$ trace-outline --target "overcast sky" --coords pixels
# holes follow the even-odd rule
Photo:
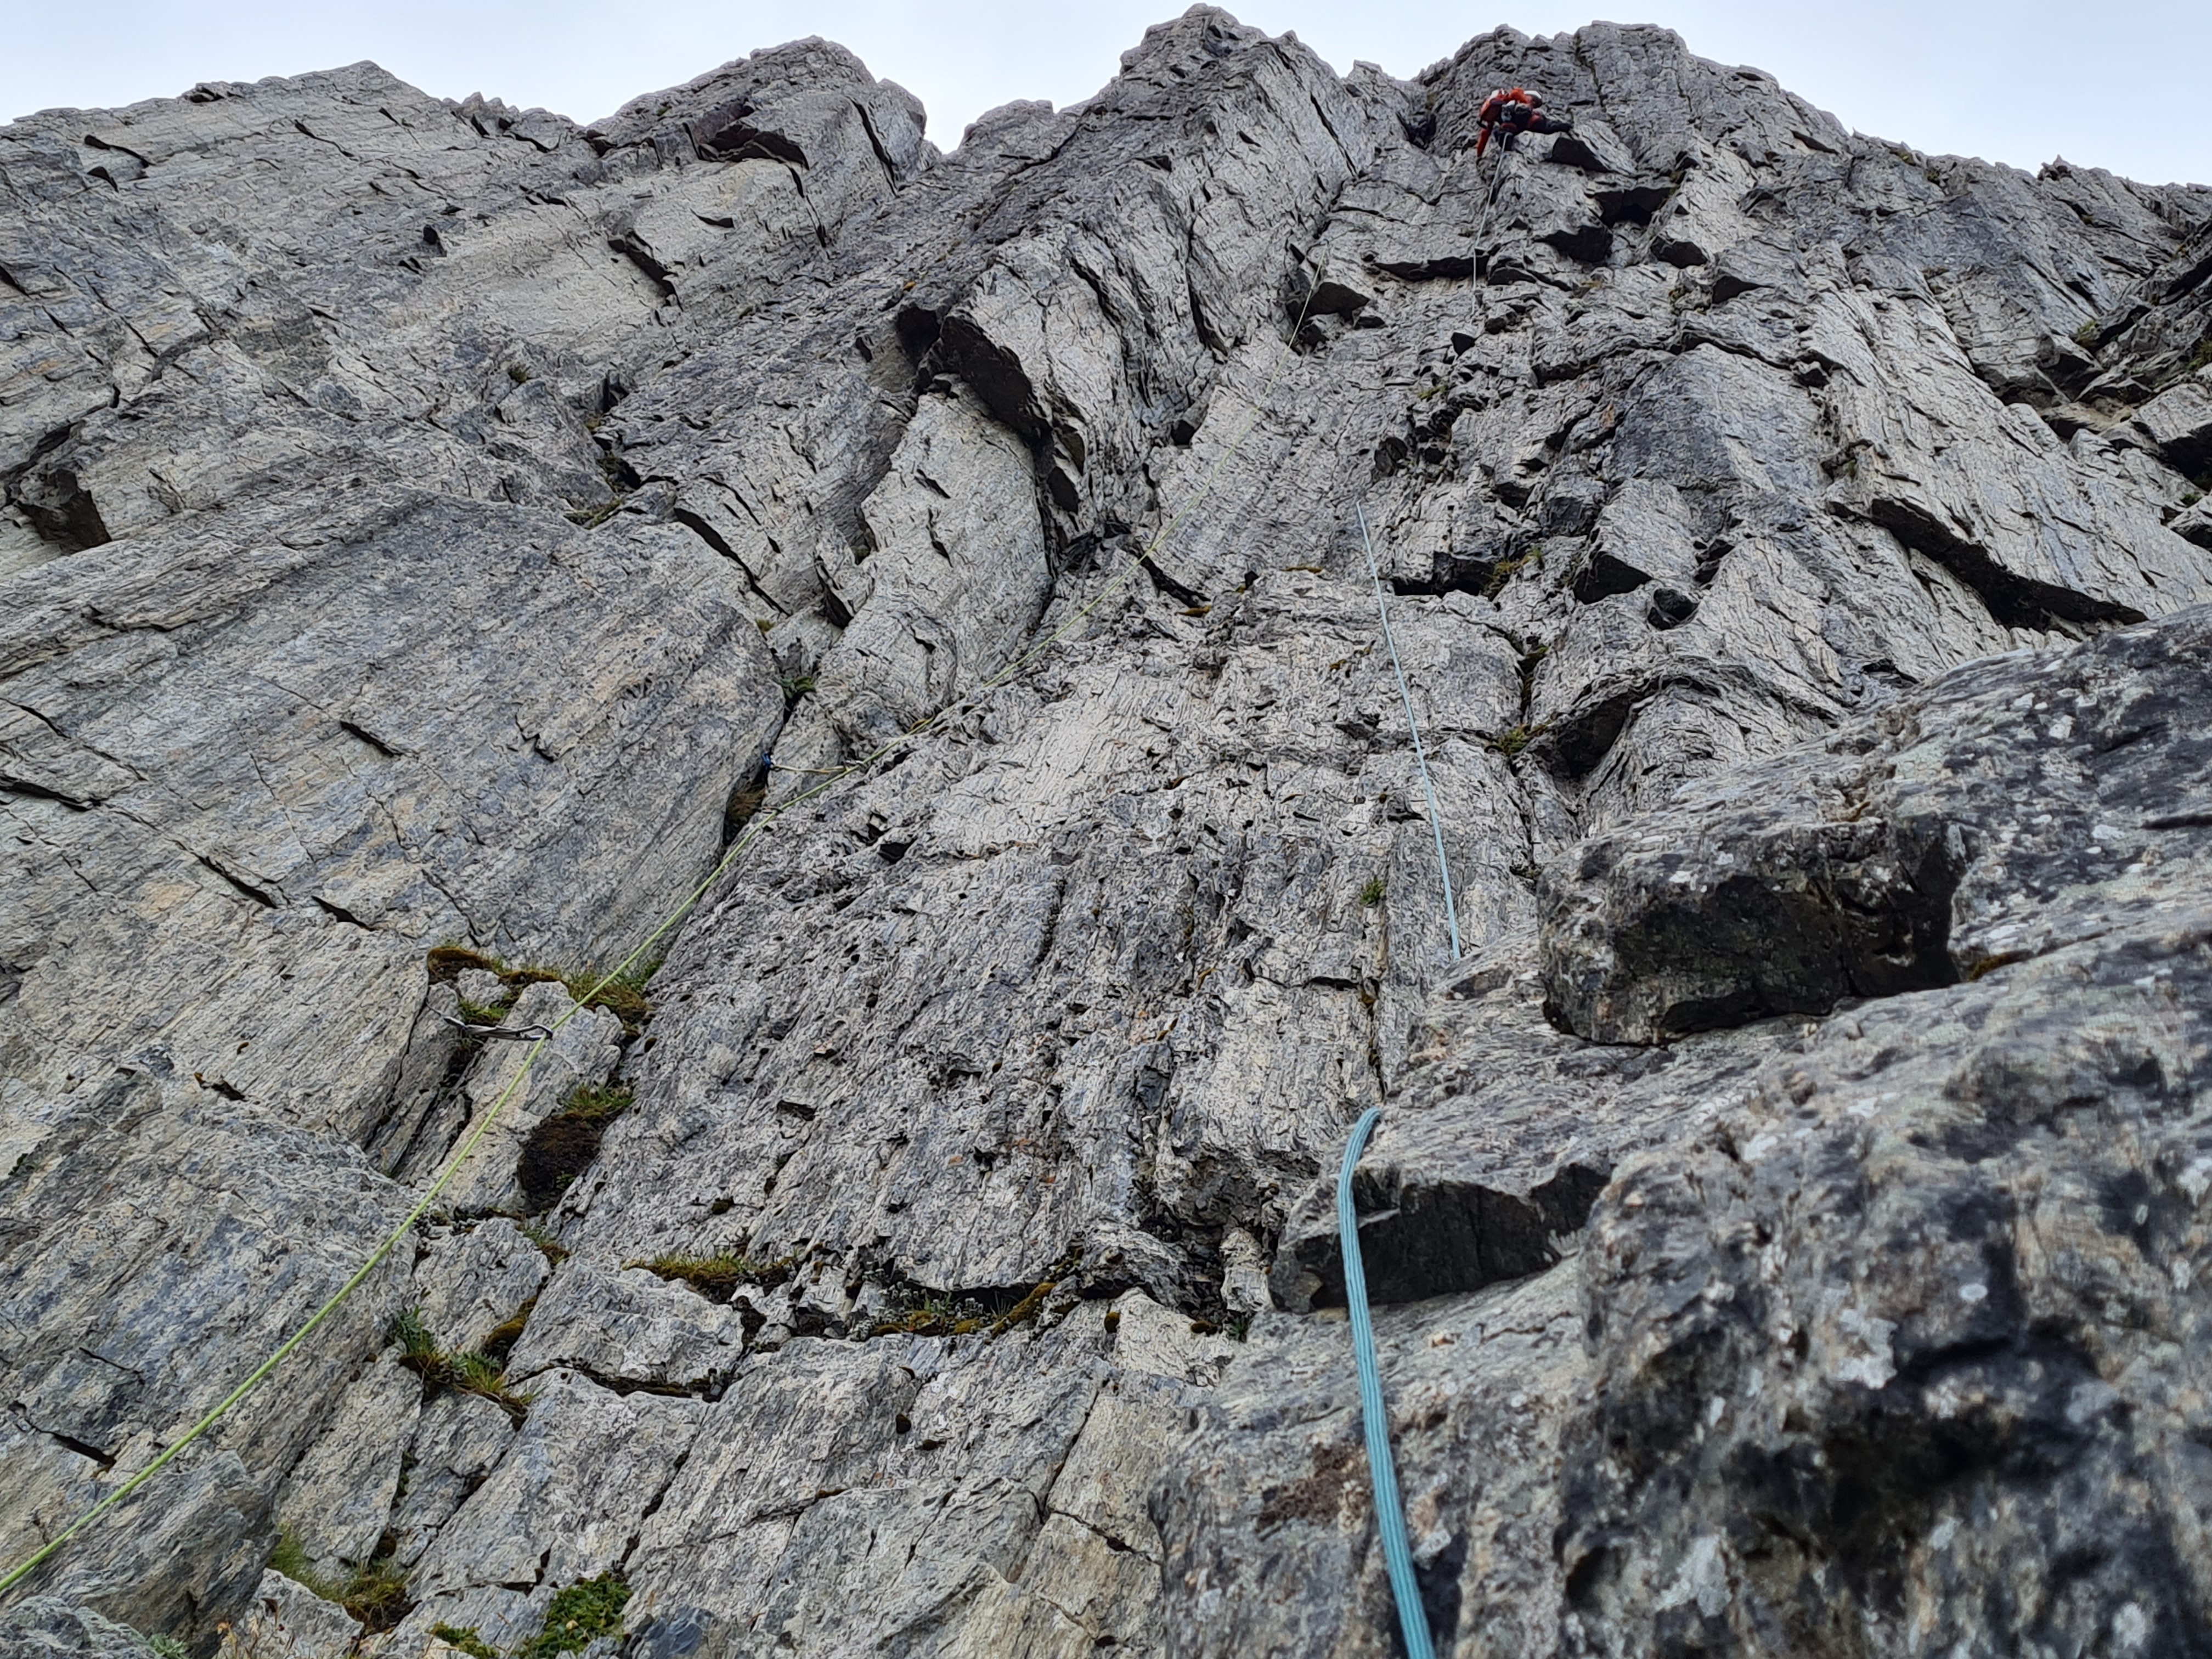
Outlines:
[[[0,0],[0,120],[54,106],[104,106],[180,92],[203,79],[247,80],[371,59],[433,94],[459,98],[474,90],[586,120],[761,46],[815,33],[839,40],[927,102],[932,138],[948,149],[977,113],[1015,97],[1075,102],[1098,88],[1147,24],[1173,14],[1174,2],[1012,0],[662,0],[631,8],[611,0],[107,0],[93,11],[55,0]],[[2031,168],[2056,155],[2154,182],[2212,180],[2212,0],[1854,0],[1848,7],[1792,0],[1645,0],[1626,12],[1607,3],[1613,19],[1670,25],[1703,57],[1761,67],[1857,130],[1937,152],[1975,155]],[[1504,7],[1407,3],[1382,7],[1304,0],[1257,0],[1231,10],[1273,33],[1291,28],[1340,70],[1363,58],[1406,77],[1500,21],[1535,34],[1571,28],[1589,19],[1591,0],[1511,0]]]

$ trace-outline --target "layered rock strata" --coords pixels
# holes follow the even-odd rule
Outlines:
[[[2212,1592],[2197,1347],[2207,1301],[2198,1082],[2212,388],[2205,339],[2212,195],[2055,163],[2034,175],[1876,141],[1651,27],[1484,35],[1408,82],[1196,9],[1149,33],[1089,102],[994,110],[941,153],[915,99],[819,40],[762,52],[585,128],[542,112],[430,99],[368,65],[0,128],[0,1555],[13,1562],[175,1441],[334,1291],[505,1100],[431,1215],[263,1389],[26,1585],[0,1627],[8,1653],[123,1655],[145,1635],[338,1644],[357,1626],[297,1586],[345,1587],[380,1650],[417,1654],[441,1628],[517,1648],[580,1586],[626,1585],[595,1655],[1390,1652],[1395,1639],[1366,1486],[1328,1183],[1350,1121],[1387,1107],[1358,1189],[1419,1573],[1439,1650],[1471,1654],[2193,1651]],[[1466,956],[1452,959],[1426,801],[1376,616],[1364,514],[1432,772]],[[1476,162],[1474,110],[1518,82],[1576,124]],[[624,981],[602,985],[765,809],[781,813]]]

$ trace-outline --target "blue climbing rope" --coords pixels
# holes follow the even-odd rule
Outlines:
[[[1374,1494],[1376,1524],[1407,1659],[1434,1659],[1432,1642],[1414,1572],[1389,1438],[1389,1424],[1368,1299],[1352,1188],[1353,1174],[1383,1109],[1376,1106],[1363,1113],[1351,1133],[1340,1167],[1336,1194],[1340,1251],[1358,1380],[1363,1428]],[[1453,959],[1461,959],[1462,949],[1439,808],[1420,738],[1410,691],[1391,630],[1379,567],[1362,502],[1354,502],[1376,597],[1381,629],[1403,703],[1434,837]],[[1494,177],[1481,217],[1485,228],[1496,198],[1498,179]]]
[[[1399,1621],[1409,1659],[1434,1659],[1431,1640],[1414,1574],[1389,1438],[1389,1425],[1368,1301],[1352,1192],[1353,1172],[1382,1109],[1369,1108],[1352,1129],[1340,1169],[1336,1193],[1341,1257],[1358,1370],[1364,1432],[1374,1493],[1376,1518]]]
[[[1354,503],[1373,582],[1383,637],[1407,718],[1416,763],[1426,800],[1443,886],[1443,907],[1449,928],[1452,960],[1461,960],[1462,951],[1455,907],[1442,828],[1441,815],[1419,735],[1408,684],[1394,642],[1379,568],[1362,503]]]

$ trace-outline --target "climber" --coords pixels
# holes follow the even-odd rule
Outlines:
[[[1501,146],[1509,149],[1516,135],[1522,132],[1552,133],[1571,131],[1571,120],[1545,114],[1541,95],[1518,87],[1494,91],[1484,102],[1479,112],[1480,131],[1477,149],[1478,162],[1481,158],[1494,129],[1502,131]]]

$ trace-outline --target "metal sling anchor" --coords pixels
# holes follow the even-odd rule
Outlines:
[[[441,1016],[447,1023],[458,1028],[471,1037],[490,1041],[526,1042],[550,1039],[554,1034],[552,1029],[540,1024],[515,1029],[474,1024],[451,1014]]]

